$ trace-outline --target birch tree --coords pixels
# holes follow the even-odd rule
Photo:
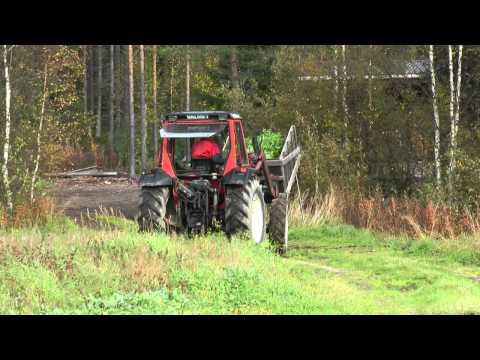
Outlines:
[[[9,49],[7,49],[7,45],[4,45],[3,58],[4,65],[5,87],[5,114],[6,118],[5,129],[5,139],[3,153],[3,166],[2,164],[3,182],[5,192],[7,208],[11,216],[13,212],[12,194],[10,188],[9,176],[8,171],[9,150],[10,144],[10,135],[11,119],[10,115],[11,91],[11,87],[9,71],[9,66],[7,58]]]
[[[98,82],[97,87],[98,91],[97,102],[98,100],[97,107],[97,115],[96,134],[96,138],[100,138],[101,136],[101,127],[102,105],[102,46],[100,45],[96,48],[98,48],[98,65],[97,63],[98,71]]]
[[[373,45],[369,45],[369,65],[368,70],[369,68],[368,81],[368,90],[369,110],[372,114],[373,110],[373,66],[372,62],[373,52]]]
[[[140,92],[141,114],[141,169],[142,173],[146,168],[147,154],[146,155],[147,150],[146,145],[147,136],[146,129],[146,113],[145,90],[145,68],[144,49],[144,45],[140,45]]]
[[[453,145],[454,143],[454,149],[456,146],[456,138],[458,131],[458,126],[460,114],[461,89],[462,68],[463,46],[464,45],[459,45],[458,52],[457,78],[457,85],[456,104],[455,123],[454,140]]]
[[[343,84],[342,101],[344,113],[344,136],[343,143],[345,147],[348,141],[348,135],[349,111],[347,101],[347,89],[348,91],[347,82],[347,76],[346,53],[346,45],[342,45],[342,59],[343,71],[342,78]]]
[[[338,71],[338,46],[334,44],[334,111],[335,115],[337,114],[338,110],[338,94],[339,90]]]
[[[32,179],[30,193],[30,200],[32,204],[34,200],[34,189],[39,166],[41,151],[41,136],[43,128],[45,109],[46,99],[48,90],[47,86],[48,70],[48,65],[49,59],[48,57],[45,64],[44,73],[43,96],[40,114],[39,127],[38,127],[36,143],[37,151],[37,155],[35,161],[35,165],[34,170],[32,175]]]
[[[452,47],[453,46],[449,45],[449,60],[450,82],[451,99],[450,104],[450,118],[451,122],[450,137],[450,149],[449,154],[450,159],[448,171],[450,176],[452,174],[455,168],[455,155],[457,148],[457,138],[460,109],[461,82],[462,68],[463,45],[458,46],[457,54],[458,58],[457,63],[457,71],[456,88],[453,80],[454,76],[453,64]]]
[[[450,95],[450,103],[449,103],[451,131],[451,144],[453,143],[453,139],[455,122],[454,110],[455,104],[454,106],[455,98],[455,91],[453,63],[453,54],[452,45],[448,45],[448,53],[449,73]]]
[[[157,69],[156,65],[157,59],[157,46],[153,44],[152,53],[152,76],[153,98],[153,135],[154,149],[154,153],[157,154],[158,150],[158,123],[157,100]]]
[[[433,45],[429,45],[429,53],[431,76],[432,99],[433,103],[434,123],[434,132],[435,136],[434,145],[434,153],[435,171],[435,175],[437,186],[440,186],[441,180],[440,155],[440,122],[437,102],[436,79],[435,71],[434,66],[434,49]]]
[[[133,46],[128,44],[128,72],[129,94],[129,102],[130,124],[130,132],[129,155],[129,174],[130,178],[135,178],[135,125],[134,102],[134,90],[133,67]]]

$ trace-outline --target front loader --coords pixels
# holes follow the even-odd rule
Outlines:
[[[156,168],[142,175],[139,181],[141,189],[141,198],[137,220],[141,231],[173,231],[191,234],[204,233],[210,229],[219,228],[229,236],[246,232],[253,241],[260,243],[266,239],[267,233],[280,253],[286,253],[288,242],[288,197],[299,167],[300,153],[294,125],[290,130],[278,160],[267,160],[256,137],[253,138],[254,153],[248,154],[244,134],[243,119],[236,113],[218,112],[184,112],[168,114],[163,121],[160,132],[161,142],[156,159]],[[192,158],[192,147],[198,139],[213,139],[220,149],[220,154],[213,157],[204,159]]]

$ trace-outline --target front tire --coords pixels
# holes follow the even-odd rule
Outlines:
[[[169,187],[146,187],[141,189],[141,200],[139,208],[138,223],[140,231],[159,231],[166,232],[166,221],[165,223],[166,208],[169,196]]]
[[[245,186],[237,187],[228,187],[227,190],[225,208],[225,229],[228,236],[240,233],[245,232],[257,243],[263,242],[266,235],[266,207],[263,195],[262,187],[257,179],[251,179]]]

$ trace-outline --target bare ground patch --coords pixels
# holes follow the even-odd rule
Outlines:
[[[140,190],[137,182],[124,178],[104,178],[80,177],[74,178],[60,179],[56,181],[51,193],[58,208],[68,216],[78,220],[83,216],[85,218],[88,214],[93,215],[96,211],[100,212],[102,208],[124,216],[132,220],[136,216],[139,199]]]

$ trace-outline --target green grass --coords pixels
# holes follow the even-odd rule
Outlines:
[[[314,228],[293,228],[290,233],[290,250],[287,257],[275,256],[266,245],[258,246],[239,238],[229,241],[221,233],[194,239],[180,237],[172,238],[154,234],[137,234],[134,222],[102,216],[98,220],[99,229],[82,227],[65,218],[42,227],[0,231],[0,313],[5,314],[471,314],[480,310],[480,260],[477,240],[472,238],[451,242],[380,237],[369,232],[342,225],[324,225]]]

